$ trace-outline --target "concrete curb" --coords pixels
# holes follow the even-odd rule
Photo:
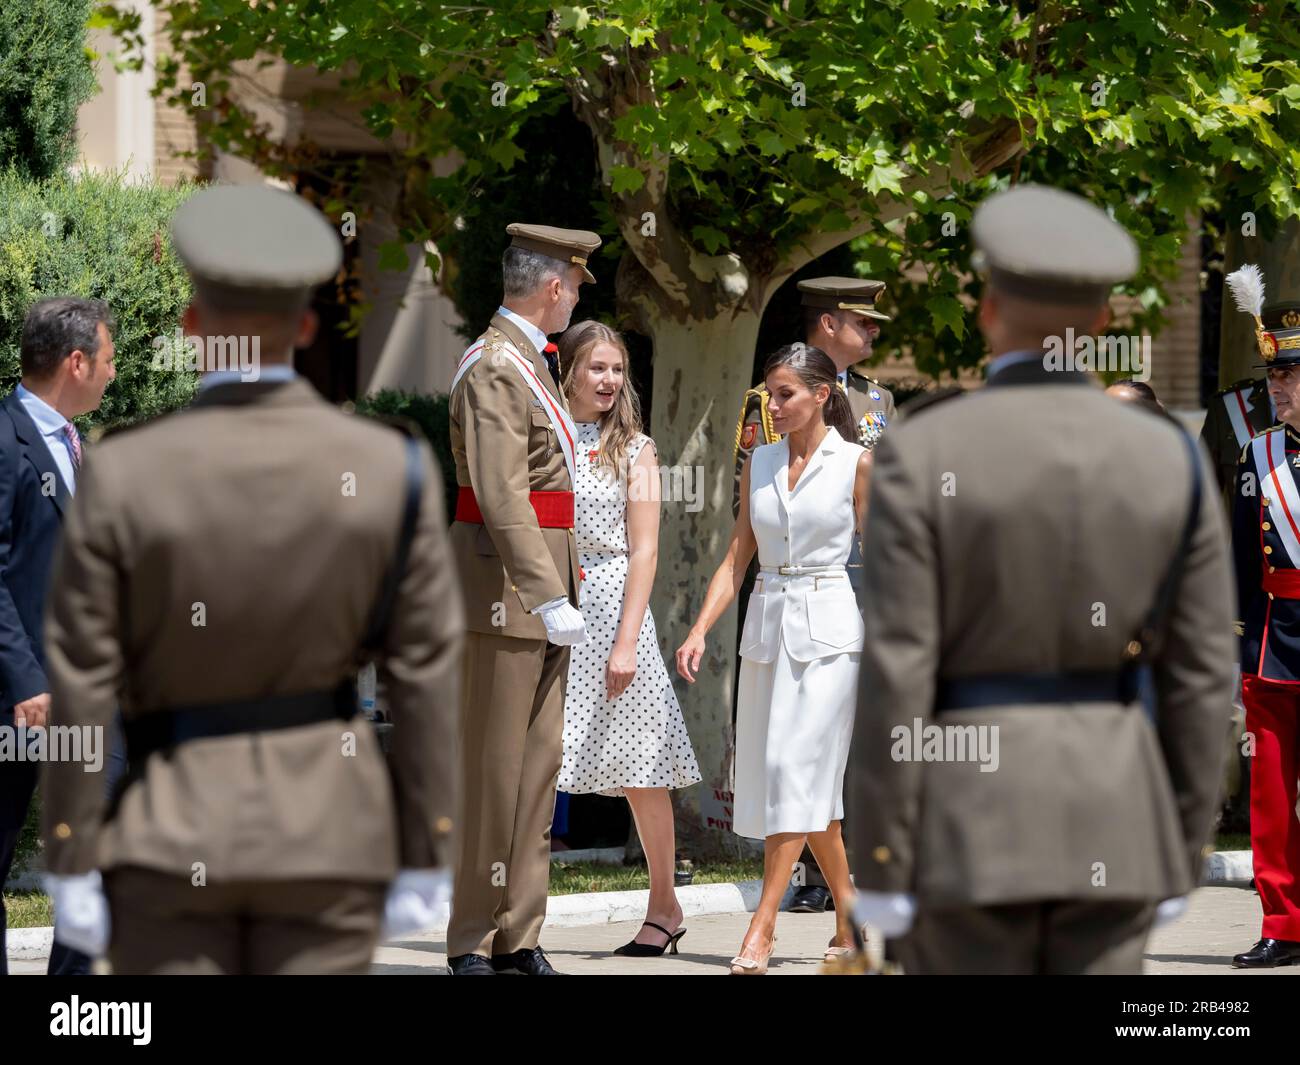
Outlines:
[[[645,889],[551,896],[548,902],[546,923],[548,927],[580,927],[638,920],[644,916],[650,893]],[[677,887],[677,897],[686,916],[727,914],[754,911],[761,893],[761,880]],[[8,954],[11,959],[35,960],[48,956],[52,942],[52,927],[9,930],[7,937]],[[420,935],[441,935],[445,933],[451,908],[444,903],[434,924]],[[782,901],[782,909],[787,906],[792,892],[790,888]],[[409,940],[410,934],[396,936],[393,942]]]
[[[1249,883],[1253,876],[1252,852],[1248,850],[1238,851],[1214,852],[1209,859],[1207,865],[1206,882],[1211,885],[1219,886]]]
[[[546,924],[550,927],[582,927],[638,920],[644,916],[649,896],[647,889],[552,896],[548,902]],[[691,885],[677,888],[677,897],[686,917],[753,912],[761,893],[761,880],[751,880],[734,883]],[[1206,883],[1215,886],[1245,885],[1253,876],[1250,851],[1213,852],[1208,862]],[[52,942],[52,927],[12,929],[6,934],[9,958],[35,960],[49,955]],[[440,935],[446,932],[450,906],[444,905],[435,923],[427,930],[427,934]],[[602,857],[592,857],[594,851],[559,852],[559,857],[578,861],[609,860]],[[787,890],[781,904],[783,910],[788,907],[793,888]],[[405,935],[396,938],[396,943],[411,938]]]

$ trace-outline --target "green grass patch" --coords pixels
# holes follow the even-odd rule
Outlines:
[[[1221,851],[1232,851],[1251,850],[1250,835],[1243,833],[1221,833],[1216,836],[1215,843],[1215,849]]]
[[[12,893],[5,892],[4,899],[8,927],[10,929],[52,926],[53,922],[52,904],[50,898],[42,892],[34,891]]]
[[[650,887],[647,867],[613,865],[591,862],[582,862],[569,865],[552,864],[549,895],[645,889]],[[763,864],[760,859],[694,866],[692,884],[728,883],[762,878]]]

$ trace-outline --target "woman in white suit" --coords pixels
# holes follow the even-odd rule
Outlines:
[[[774,946],[776,913],[806,838],[833,894],[837,932],[827,950],[827,958],[853,951],[853,892],[841,831],[843,782],[855,714],[857,673],[865,626],[844,565],[864,519],[871,454],[857,444],[852,415],[832,360],[817,348],[795,343],[776,352],[763,368],[773,426],[784,439],[755,449],[743,469],[740,507],[725,558],[712,578],[699,616],[676,656],[678,672],[692,683],[705,649],[705,635],[734,599],[756,549],[761,569],[743,624],[736,732],[733,826],[737,834],[766,840],[763,891],[741,949],[730,965],[734,974],[764,974]]]

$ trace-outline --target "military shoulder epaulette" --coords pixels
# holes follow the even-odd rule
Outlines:
[[[1220,390],[1215,394],[1215,398],[1225,397],[1231,394],[1239,391],[1248,390],[1261,382],[1263,378],[1246,378],[1238,381]]]
[[[906,416],[909,420],[919,412],[930,409],[944,402],[965,394],[967,390],[957,386],[953,385],[920,394],[905,401],[899,408],[899,414]]]

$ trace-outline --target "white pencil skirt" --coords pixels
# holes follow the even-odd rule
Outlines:
[[[780,833],[806,833],[822,831],[844,816],[843,785],[854,725],[860,653],[851,652],[799,662],[788,657],[783,639],[774,661],[766,664],[743,658],[739,680],[733,794],[733,830],[744,837],[761,838]]]

